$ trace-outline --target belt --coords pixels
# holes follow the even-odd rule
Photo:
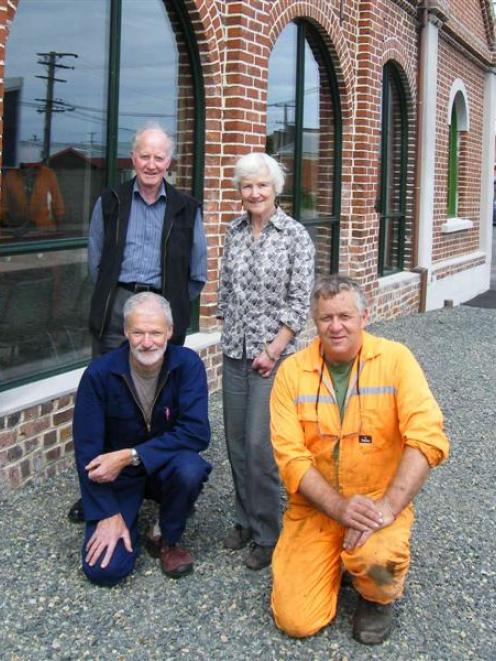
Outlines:
[[[152,292],[161,295],[161,290],[150,285],[142,283],[132,282],[118,282],[118,286],[134,293],[147,292]]]

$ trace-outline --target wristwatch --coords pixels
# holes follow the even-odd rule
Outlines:
[[[131,448],[131,465],[136,466],[140,465],[141,463],[141,459],[137,451],[133,448]]]

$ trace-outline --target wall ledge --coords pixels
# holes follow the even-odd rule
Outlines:
[[[85,368],[80,368],[59,375],[26,384],[0,393],[0,417],[55,399],[74,392],[77,388]],[[204,332],[194,333],[186,337],[185,345],[198,352],[220,343],[220,331],[210,333]]]
[[[465,230],[472,229],[474,225],[473,221],[464,218],[452,217],[447,220],[446,222],[441,225],[441,233],[446,234]]]

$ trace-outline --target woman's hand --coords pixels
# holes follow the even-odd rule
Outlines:
[[[252,369],[256,371],[263,377],[269,377],[276,363],[276,360],[270,359],[265,350],[264,350],[252,361]]]

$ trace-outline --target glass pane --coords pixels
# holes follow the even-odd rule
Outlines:
[[[305,47],[304,97],[303,116],[303,148],[302,179],[300,196],[301,200],[301,221],[313,219],[317,216],[318,175],[320,126],[320,78],[318,66],[307,41]]]
[[[331,273],[331,258],[332,230],[331,225],[327,222],[320,222],[305,226],[315,246],[315,271],[316,275],[323,275]]]
[[[398,88],[389,77],[388,107],[387,111],[388,115],[387,158],[388,162],[387,175],[387,204],[386,213],[391,214],[396,214],[401,212],[402,204],[401,190],[402,156],[402,123],[403,121],[399,99]]]
[[[305,44],[304,113],[303,156],[301,203],[301,220],[307,227],[314,241],[316,249],[316,273],[329,273],[331,266],[331,242],[332,235],[330,223],[333,218],[335,136],[335,123],[329,77],[322,54],[322,45],[312,30],[307,29],[307,40]]]
[[[322,55],[322,45],[315,34],[307,28],[307,39],[305,57],[305,64],[304,151],[306,158],[311,159],[312,165],[308,170],[311,175],[306,180],[304,175],[303,184],[307,199],[313,201],[312,209],[314,216],[328,222],[334,213],[335,149],[336,132],[335,125],[335,116],[327,66]]]
[[[284,191],[280,198],[281,203],[286,212],[291,213],[293,204],[293,181],[295,130],[296,69],[297,33],[297,26],[292,23],[287,26],[278,39],[270,56],[269,65],[267,115],[267,136],[266,151],[284,164],[286,171],[286,178]]]
[[[400,226],[404,221],[404,198],[402,188],[402,178],[406,164],[403,160],[403,153],[402,136],[404,120],[400,100],[400,93],[395,79],[391,73],[388,78],[387,108],[385,108],[386,116],[386,139],[387,151],[385,215],[382,221],[385,239],[384,244],[384,267],[385,271],[396,269],[399,265],[399,234]]]
[[[179,188],[191,192],[193,183],[194,93],[187,48],[177,20],[169,2],[165,3],[161,0],[123,0],[122,9],[121,63],[120,78],[118,145],[118,165],[120,181],[127,179],[133,174],[131,161],[129,156],[132,138],[137,129],[152,121],[158,121],[176,140],[176,157],[169,168],[168,180]],[[136,16],[139,16],[140,30],[136,29]]]
[[[92,289],[87,273],[86,249],[9,256],[0,258],[0,380],[1,384],[22,378],[34,372],[38,373],[90,357],[90,340],[88,330],[88,319],[89,301]]]
[[[2,184],[0,227],[0,245],[21,241],[85,236],[92,207],[103,186],[105,161],[107,54],[108,11],[110,3],[103,0],[86,0],[82,2],[67,0],[22,0],[18,6],[7,43],[5,75]]]

